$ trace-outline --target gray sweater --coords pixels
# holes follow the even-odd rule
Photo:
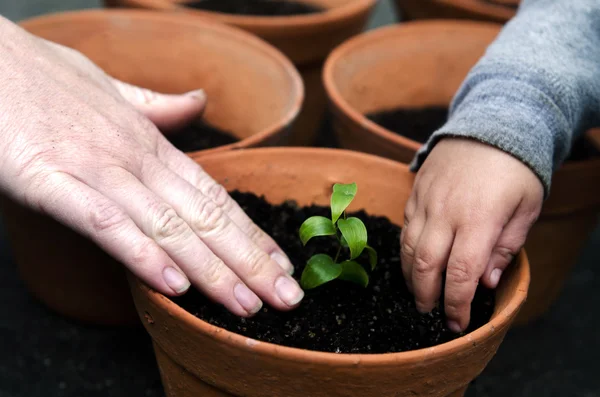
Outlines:
[[[505,27],[464,81],[451,104],[449,121],[435,133],[417,154],[411,165],[412,171],[417,171],[433,147],[443,136],[469,137],[494,146],[514,156],[530,167],[543,182],[546,197],[550,190],[552,172],[568,157],[573,140],[590,128],[600,125],[600,0],[523,0],[517,14]]]

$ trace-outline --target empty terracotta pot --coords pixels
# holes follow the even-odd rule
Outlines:
[[[517,12],[520,0],[395,0],[396,7],[400,18],[405,21],[423,19],[465,19],[503,23],[511,19]]]
[[[79,50],[111,75],[127,82],[165,92],[178,93],[201,87],[205,89],[209,99],[204,118],[217,127],[235,132],[242,140],[235,144],[213,149],[206,152],[280,143],[285,140],[286,131],[299,111],[303,96],[302,80],[293,65],[276,49],[246,32],[219,24],[190,17],[138,10],[96,10],[55,14],[23,21],[21,25],[34,34],[44,38]],[[137,321],[122,267],[89,241],[54,221],[5,199],[3,213],[14,256],[26,285],[45,304],[62,314],[82,321],[105,324],[117,324]]]
[[[362,355],[318,352],[280,346],[251,339],[208,324],[186,311],[166,297],[150,289],[133,276],[129,278],[135,303],[141,320],[153,339],[164,387],[168,397],[199,396],[244,396],[248,397],[271,396],[301,397],[340,396],[355,397],[416,396],[463,396],[468,385],[484,368],[494,355],[526,297],[529,280],[529,267],[526,255],[522,251],[497,290],[495,311],[489,323],[456,340],[429,348],[399,353]],[[342,150],[305,148],[265,148],[244,150],[234,153],[217,153],[197,158],[200,164],[229,190],[239,190],[265,196],[268,201],[275,204],[291,199],[302,205],[328,205],[332,182],[356,180],[362,192],[352,205],[352,210],[365,209],[369,214],[386,216],[394,223],[402,225],[404,206],[412,189],[413,177],[405,165],[375,156]]]
[[[286,16],[259,16],[237,15],[206,11],[189,8],[184,5],[192,0],[105,0],[105,5],[142,8],[176,12],[210,19],[241,28],[262,38],[278,48],[292,60],[299,70],[303,78],[306,90],[306,100],[291,133],[289,145],[309,145],[315,142],[317,132],[326,109],[326,100],[321,79],[322,63],[332,49],[350,37],[359,33],[366,27],[370,13],[378,0],[306,0],[307,4],[314,5],[325,9],[325,12],[304,15]]]
[[[332,108],[334,128],[343,147],[375,154],[409,164],[422,144],[390,131],[369,120],[365,114],[397,108],[419,108],[433,106],[448,107],[452,99],[465,77],[500,31],[500,24],[468,21],[415,21],[366,33],[345,43],[332,52],[325,65],[324,80]],[[580,162],[564,164],[554,175],[551,195],[545,203],[541,216],[530,232],[526,246],[531,265],[532,280],[528,300],[522,310],[517,323],[524,324],[544,314],[560,293],[564,282],[597,221],[596,215],[600,212],[600,157]]]

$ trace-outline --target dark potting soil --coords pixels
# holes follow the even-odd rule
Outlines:
[[[188,3],[185,5],[189,7],[209,11],[231,14],[259,16],[287,16],[309,14],[324,12],[323,8],[296,1],[266,0],[201,0]]]
[[[212,303],[200,293],[193,289],[183,296],[173,300],[186,310],[212,324],[254,339],[292,347],[321,351],[343,353],[380,353],[405,351],[428,347],[452,340],[458,336],[446,328],[443,310],[435,309],[432,313],[423,315],[417,312],[414,301],[404,282],[399,256],[399,244],[400,228],[385,218],[369,216],[363,211],[353,214],[363,219],[369,234],[369,244],[377,250],[379,257],[378,267],[371,274],[367,289],[345,281],[336,280],[306,292],[305,297],[297,309],[287,312],[280,312],[265,305],[262,310],[249,320],[235,316],[219,305]],[[314,238],[304,248],[298,237],[298,230],[304,220],[313,215],[329,216],[329,208],[316,206],[300,208],[291,203],[273,206],[251,193],[232,192],[232,196],[256,223],[272,236],[290,257],[295,266],[294,278],[299,279],[306,262],[313,254],[322,253],[335,254],[336,247],[330,238]],[[489,322],[494,306],[494,293],[480,286],[472,305],[472,318],[468,332]]]
[[[403,108],[388,110],[365,115],[370,120],[391,131],[411,139],[420,143],[425,143],[433,133],[444,125],[448,117],[448,109],[444,107],[426,107],[422,108]],[[600,156],[600,151],[593,144],[583,137],[581,137],[574,142],[570,153],[566,161],[583,161]]]
[[[237,142],[238,138],[227,132],[214,127],[202,121],[198,121],[177,131],[164,134],[170,142],[177,148],[183,152],[191,152],[209,149]]]
[[[448,107],[425,107],[423,108],[404,108],[388,110],[365,115],[370,120],[389,130],[408,138],[421,143],[425,143],[431,134],[444,125],[448,117]]]

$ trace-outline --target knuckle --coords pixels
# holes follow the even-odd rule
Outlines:
[[[115,205],[110,203],[97,203],[97,204],[90,206],[88,217],[88,223],[91,227],[94,233],[100,233],[117,228],[125,222],[127,218],[126,214],[122,210],[122,209]]]
[[[427,254],[420,252],[415,256],[413,268],[413,271],[417,277],[421,277],[426,276],[435,271],[436,267],[432,258]]]
[[[225,265],[222,260],[217,257],[212,257],[205,260],[202,265],[202,271],[201,273],[205,283],[207,284],[207,287],[213,287],[220,282],[225,271]]]
[[[161,203],[155,211],[156,216],[154,218],[152,235],[157,241],[176,238],[185,233],[187,226],[184,220],[180,218],[174,209],[167,204]]]
[[[455,259],[453,263],[448,266],[447,273],[447,278],[454,283],[460,284],[464,284],[475,281],[473,277],[474,273],[471,267],[473,262],[463,259]]]
[[[230,198],[229,194],[225,188],[221,184],[214,183],[207,189],[207,194],[212,200],[212,201],[220,207],[225,207],[229,204]]]
[[[211,200],[205,197],[199,200],[195,213],[196,213],[196,216],[193,222],[194,229],[201,233],[212,233],[223,229],[227,224],[223,209]]]
[[[263,230],[258,227],[258,226],[254,224],[250,224],[252,225],[249,225],[246,231],[246,235],[253,241],[256,243],[261,243],[265,241],[267,237]]]
[[[495,252],[503,258],[507,263],[511,262],[515,254],[519,249],[520,248],[514,249],[515,250],[505,247],[496,247]]]
[[[141,244],[137,244],[132,247],[131,261],[131,265],[136,268],[145,267],[148,263],[155,253],[154,245],[151,240],[147,240]]]
[[[462,313],[464,310],[464,305],[459,300],[455,300],[450,298],[447,298],[445,302],[444,308],[447,315],[451,317],[459,317]]]
[[[407,235],[402,244],[401,250],[404,255],[410,258],[414,257],[415,251],[414,245],[413,244]]]
[[[260,250],[253,250],[248,256],[246,261],[247,267],[247,275],[250,277],[255,277],[260,275],[264,272],[266,267],[270,261],[270,257],[264,252]]]

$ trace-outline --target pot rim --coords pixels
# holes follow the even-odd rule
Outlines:
[[[256,145],[290,126],[300,113],[305,97],[305,88],[301,75],[290,59],[274,46],[254,35],[239,28],[206,19],[200,20],[192,15],[175,14],[145,9],[87,9],[50,13],[21,20],[17,24],[27,30],[46,25],[62,25],[74,20],[105,20],[123,18],[128,18],[134,21],[143,20],[155,23],[175,23],[198,29],[205,29],[219,32],[221,34],[254,47],[261,56],[268,57],[279,65],[291,82],[291,96],[296,98],[285,114],[273,124],[252,135],[230,144],[204,150],[185,153],[189,156],[198,153],[206,154],[220,152],[249,147]]]
[[[473,27],[496,29],[500,30],[502,25],[492,22],[474,21],[450,19],[433,19],[404,22],[406,23],[387,26],[363,33],[352,38],[341,44],[332,51],[326,60],[323,69],[322,78],[327,95],[336,108],[367,132],[401,147],[407,148],[416,152],[424,145],[381,126],[370,120],[348,103],[339,90],[335,82],[334,71],[337,64],[348,54],[352,52],[357,48],[366,46],[383,38],[393,37],[406,32],[422,31],[426,32],[435,30],[442,27],[458,27],[469,30]]]
[[[313,29],[317,26],[326,26],[335,24],[339,21],[346,20],[364,12],[368,9],[376,4],[379,0],[353,0],[346,4],[322,12],[310,14],[285,16],[255,16],[228,14],[219,12],[188,8],[181,5],[191,0],[131,0],[127,2],[138,4],[143,7],[156,8],[181,12],[197,16],[201,16],[215,18],[227,24],[232,24],[250,30],[265,28],[278,28],[286,30],[290,29],[303,28]]]
[[[354,366],[358,364],[369,366],[381,366],[396,362],[411,363],[422,362],[429,358],[450,355],[492,337],[499,330],[503,329],[516,314],[526,299],[530,278],[529,263],[526,253],[523,248],[517,257],[519,264],[518,272],[514,276],[518,278],[518,284],[506,307],[496,314],[492,320],[470,333],[451,341],[432,347],[397,353],[369,354],[342,354],[309,350],[278,345],[249,338],[210,324],[198,318],[173,302],[170,298],[153,290],[129,272],[131,288],[140,288],[145,296],[155,305],[165,311],[178,322],[183,323],[221,343],[261,355],[275,355],[289,361],[312,363],[333,363],[339,366]],[[348,158],[363,159],[375,163],[391,165],[405,172],[409,172],[406,165],[395,161],[368,154],[340,149],[294,147],[296,148],[259,148],[217,153],[209,157],[225,161],[234,156],[243,156],[247,153],[268,155],[272,153],[284,153],[290,157],[298,155],[310,157],[321,156],[330,158],[342,156]],[[206,155],[194,158],[206,160]]]

